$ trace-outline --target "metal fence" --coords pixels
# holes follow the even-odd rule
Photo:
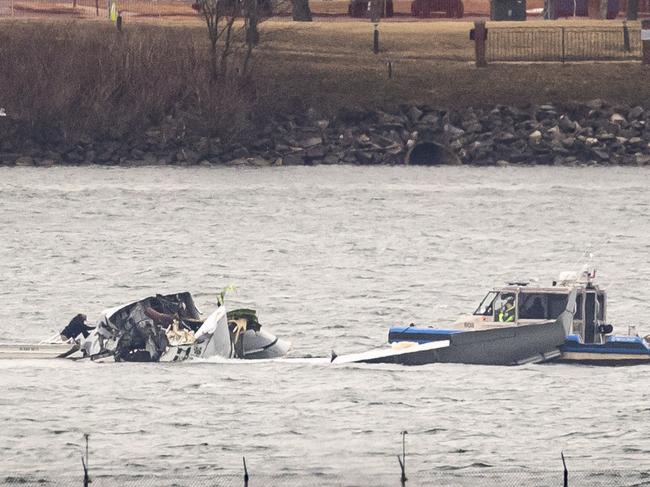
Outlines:
[[[462,487],[564,487],[639,487],[650,486],[650,472],[632,471],[608,471],[570,472],[565,482],[562,470],[549,472],[523,470],[511,471],[500,471],[489,468],[420,472],[407,475],[407,480],[402,482],[399,474],[392,476],[374,476],[369,472],[345,475],[332,475],[319,473],[309,474],[256,475],[252,472],[247,481],[243,475],[203,474],[195,476],[186,473],[150,476],[146,475],[107,474],[91,476],[89,483],[91,487],[271,487]],[[28,487],[81,487],[85,485],[83,476],[49,477],[45,475],[6,475],[0,478],[0,485]]]
[[[486,45],[487,62],[502,61],[527,61],[531,62],[550,61],[554,62],[600,60],[632,60],[641,58],[641,41],[639,28],[630,28],[625,24],[621,26],[589,27],[494,27],[489,29]]]

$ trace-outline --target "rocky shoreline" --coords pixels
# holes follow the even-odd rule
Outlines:
[[[633,107],[610,104],[600,99],[585,103],[548,104],[528,107],[495,106],[491,109],[442,110],[420,105],[407,105],[385,110],[342,110],[330,120],[310,109],[303,115],[279,117],[249,136],[246,143],[224,143],[220,139],[196,135],[192,127],[201,124],[191,114],[180,112],[166,117],[161,124],[133,136],[94,140],[87,137],[70,143],[54,130],[42,135],[40,141],[19,136],[20,131],[9,116],[0,119],[0,133],[6,134],[0,142],[0,165],[11,166],[99,165],[272,166],[332,164],[379,165],[417,165],[460,164],[482,166],[519,164],[574,165],[650,165],[650,112],[639,106]]]

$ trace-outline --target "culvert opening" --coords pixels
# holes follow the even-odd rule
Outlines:
[[[406,164],[413,165],[437,165],[446,163],[446,151],[441,145],[431,142],[422,142],[413,146],[407,155]]]

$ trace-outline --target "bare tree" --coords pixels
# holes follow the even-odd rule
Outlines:
[[[254,48],[259,44],[259,32],[258,27],[265,16],[271,15],[271,10],[269,0],[199,0],[194,5],[204,19],[206,23],[210,45],[210,71],[213,80],[223,79],[229,76],[233,64],[237,63],[235,67],[238,74],[243,78],[248,75],[251,65],[250,61]]]

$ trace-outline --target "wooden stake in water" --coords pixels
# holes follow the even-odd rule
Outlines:
[[[407,479],[406,474],[406,469],[405,446],[405,436],[407,433],[407,431],[402,431],[402,442],[403,450],[402,457],[398,456],[398,461],[400,465],[401,471],[401,483],[402,487],[405,487]]]
[[[243,457],[244,476],[244,487],[248,487],[249,475],[247,469],[245,457]]]
[[[89,438],[89,434],[85,433],[84,436],[86,444],[85,455],[85,461],[82,455],[82,464],[84,471],[84,479],[83,483],[84,487],[89,487],[90,482],[89,473],[89,450],[88,446]]]

